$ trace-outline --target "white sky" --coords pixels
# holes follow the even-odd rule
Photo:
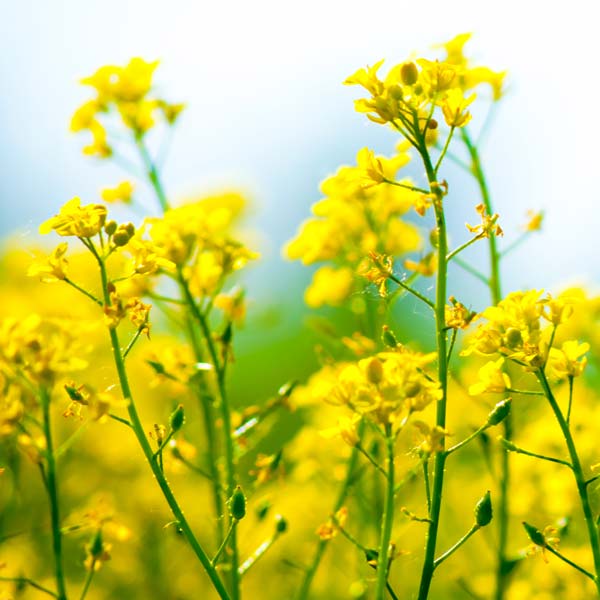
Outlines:
[[[596,252],[600,230],[597,115],[599,42],[597,2],[385,1],[249,2],[122,0],[0,0],[3,18],[0,24],[0,216],[0,234],[30,231],[74,194],[95,202],[99,189],[123,178],[119,170],[81,157],[82,139],[68,133],[69,114],[87,95],[76,81],[102,64],[126,62],[132,55],[161,60],[157,81],[169,98],[189,103],[174,140],[165,176],[173,195],[200,192],[228,184],[247,188],[256,201],[255,225],[264,231],[263,253],[281,268],[278,249],[308,214],[309,205],[319,198],[318,182],[342,164],[351,162],[357,150],[366,144],[383,153],[391,151],[393,136],[352,111],[355,91],[340,84],[354,70],[385,56],[394,65],[415,49],[425,53],[431,45],[464,31],[475,32],[469,51],[481,64],[510,71],[510,93],[499,110],[484,153],[496,207],[509,236],[529,208],[546,209],[546,231],[507,262],[509,287],[554,286],[567,280],[597,281],[600,270]],[[454,224],[460,229],[466,217],[463,209]],[[474,205],[476,197],[464,199]]]

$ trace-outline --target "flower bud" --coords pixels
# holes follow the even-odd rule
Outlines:
[[[372,383],[378,385],[383,379],[383,363],[377,357],[373,357],[368,361],[366,369],[366,375],[368,380]]]
[[[287,530],[288,524],[284,517],[281,515],[277,515],[276,518],[276,522],[275,527],[276,533],[280,534],[285,532]]]
[[[395,100],[400,101],[403,99],[403,92],[401,86],[394,84],[394,85],[390,86],[388,90],[389,95]]]
[[[246,514],[246,499],[241,487],[242,486],[237,485],[231,497],[228,502],[229,509],[231,517],[236,520],[241,520]]]
[[[438,121],[432,118],[428,122],[428,129],[431,130],[436,130],[438,127]]]
[[[169,424],[172,431],[176,432],[181,429],[184,423],[185,419],[185,414],[183,405],[179,404],[176,408],[171,414],[169,418]]]
[[[123,227],[126,230],[130,237],[134,237],[133,236],[135,233],[135,226],[130,222],[121,227]]]
[[[540,530],[524,521],[522,523],[526,531],[528,536],[533,543],[539,546],[544,547],[546,546],[546,540],[544,534]]]
[[[402,82],[406,85],[413,85],[417,82],[418,78],[418,71],[417,67],[414,62],[407,62],[402,65],[401,70],[401,78]]]
[[[99,528],[95,533],[91,539],[88,547],[89,553],[92,557],[96,558],[101,556],[104,549],[103,545],[102,532]]]
[[[506,345],[512,349],[517,347],[521,345],[523,341],[521,333],[518,329],[514,328],[510,328],[505,332]]]
[[[384,344],[388,347],[392,348],[396,348],[398,345],[398,341],[393,333],[387,325],[384,325],[382,329],[382,340]]]
[[[477,503],[475,509],[475,516],[476,524],[480,527],[485,527],[491,522],[493,515],[491,496],[489,489]]]
[[[125,246],[129,241],[131,236],[129,234],[124,228],[120,227],[115,231],[112,240],[116,247],[120,247]]]
[[[112,220],[106,223],[104,227],[105,232],[110,236],[114,234],[117,228],[117,224],[116,221]]]
[[[507,417],[510,412],[511,408],[512,400],[511,398],[507,398],[497,403],[488,416],[487,423],[488,426],[494,426],[500,423]]]

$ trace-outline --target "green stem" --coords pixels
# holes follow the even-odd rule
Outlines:
[[[437,230],[438,254],[435,313],[436,341],[438,360],[438,375],[442,396],[436,406],[436,425],[445,430],[446,422],[447,382],[447,335],[445,319],[445,315],[447,276],[447,262],[448,246],[442,192],[438,184],[428,151],[423,139],[420,152],[426,171],[431,190],[436,196],[434,203]],[[436,545],[441,509],[446,453],[442,451],[435,454],[432,493],[432,500],[424,560],[421,577],[418,600],[425,600],[428,596],[433,576]],[[442,440],[442,446],[446,440]]]
[[[436,177],[439,169],[445,156],[447,152],[452,138],[455,130],[455,126],[452,126],[449,133],[444,146],[442,150],[434,168],[434,173]]]
[[[55,598],[59,598],[57,594],[51,590],[39,584],[33,580],[29,578],[23,577],[8,577],[0,576],[0,581],[5,582],[12,582],[18,585],[28,585],[42,592]]]
[[[487,429],[490,426],[486,423],[480,427],[467,437],[458,443],[446,450],[446,455],[449,455],[455,452],[470,442]]]
[[[360,443],[355,446],[359,452],[368,459],[368,460],[379,472],[383,474],[384,477],[387,477],[387,474],[385,470],[362,446]]]
[[[43,415],[43,425],[46,448],[45,452],[46,460],[46,469],[45,473],[46,485],[50,507],[53,552],[54,557],[56,588],[57,588],[56,597],[60,600],[66,600],[67,596],[63,567],[62,544],[62,535],[60,525],[60,514],[56,473],[56,467],[53,442],[50,409],[50,395],[47,388],[42,387],[40,396]]]
[[[216,565],[219,558],[226,546],[234,530],[237,525],[237,522],[234,518],[231,522],[229,529],[211,561],[212,565]]]
[[[78,291],[83,294],[94,302],[100,306],[102,306],[102,302],[91,293],[86,290],[65,276],[64,281]]]
[[[387,583],[390,558],[389,552],[394,516],[394,478],[395,474],[394,455],[394,447],[395,437],[391,430],[391,426],[387,424],[386,429],[387,461],[386,493],[378,552],[377,567],[377,576],[375,592],[375,600],[384,600]]]
[[[126,402],[131,426],[153,474],[168,504],[177,523],[198,559],[204,568],[218,594],[222,600],[230,600],[230,597],[221,580],[206,553],[196,538],[165,477],[158,463],[153,459],[153,452],[145,433],[133,399],[116,328],[111,328],[109,331],[114,360],[123,397]],[[110,306],[110,296],[108,290],[108,278],[104,261],[98,257],[98,262],[101,274],[105,305]]]
[[[508,563],[507,552],[508,533],[510,509],[509,501],[510,479],[510,463],[509,454],[505,449],[501,454],[499,499],[497,509],[498,535],[498,545],[496,567],[496,583],[494,600],[503,600],[505,595],[508,583],[507,577],[508,571],[506,567]],[[462,128],[460,133],[471,160],[471,172],[479,185],[481,197],[488,214],[493,215],[493,208],[487,181],[482,166],[477,146],[470,138],[467,128]],[[496,306],[502,298],[500,268],[501,255],[498,249],[496,236],[491,232],[488,238],[490,267],[490,277],[488,281],[492,302]],[[503,420],[504,438],[510,441],[512,437],[512,415],[510,414]]]
[[[93,560],[91,564],[90,569],[86,577],[80,598],[80,600],[85,600],[95,573],[95,560]]]
[[[162,210],[165,212],[170,208],[158,171],[141,136],[136,134],[135,140],[150,181],[153,187]]]
[[[587,529],[594,562],[595,574],[594,580],[600,597],[600,541],[597,527],[593,517],[588,494],[586,481],[581,464],[570,429],[554,396],[544,372],[540,369],[537,373],[538,378],[559,424],[570,456],[572,468],[581,502]]]
[[[424,194],[429,194],[428,191],[421,188],[406,184],[385,178],[382,181],[388,184],[406,189]]]
[[[192,313],[199,325],[217,375],[217,384],[219,396],[219,404],[223,426],[225,451],[227,492],[229,497],[233,494],[236,484],[236,465],[233,432],[230,409],[225,382],[225,366],[221,364],[209,326],[205,317],[199,309],[192,295],[186,280],[180,271],[179,276],[179,282]],[[237,533],[234,527],[231,537],[230,547],[231,551],[231,594],[232,600],[240,600],[240,586],[239,559],[237,543]]]
[[[550,546],[551,545],[546,545],[545,548],[547,550],[551,553],[556,556],[561,560],[575,569],[591,579],[596,583],[596,577],[591,573],[582,567],[572,561],[566,557],[558,551]]]
[[[402,288],[406,291],[422,301],[433,310],[435,310],[435,306],[433,302],[429,299],[394,275],[393,274],[389,274],[388,278],[393,281]]]
[[[488,287],[490,286],[490,282],[488,278],[482,273],[477,269],[467,262],[459,258],[455,257],[453,262],[467,272],[479,280],[483,283]]]
[[[468,532],[461,538],[448,550],[434,561],[434,568],[436,568],[444,561],[448,558],[457,550],[475,533],[480,529],[480,525],[474,524]]]
[[[477,241],[483,238],[479,235],[472,238],[468,241],[459,246],[452,251],[447,255],[446,260],[449,262],[460,253],[467,248]]]

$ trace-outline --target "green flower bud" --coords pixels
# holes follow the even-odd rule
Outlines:
[[[122,226],[127,232],[131,238],[135,233],[135,226],[130,222]]]
[[[523,343],[522,334],[518,329],[514,328],[509,328],[506,332],[505,336],[506,344],[509,348],[513,349],[519,346]]]
[[[407,62],[402,65],[401,70],[401,78],[402,82],[406,85],[413,85],[417,82],[419,73],[417,67],[414,62]]]
[[[533,543],[539,546],[544,547],[546,546],[546,542],[544,534],[540,530],[524,521],[522,523],[526,531],[528,536]]]
[[[398,345],[398,341],[393,333],[387,325],[384,325],[382,329],[382,340],[385,346],[392,348],[396,348]]]
[[[231,517],[236,520],[241,520],[246,514],[246,499],[241,487],[242,486],[237,485],[231,497],[228,502],[229,509]]]
[[[90,555],[95,558],[99,557],[103,551],[103,543],[102,534],[101,530],[97,530],[91,539],[88,547]]]
[[[110,236],[114,234],[117,228],[117,224],[116,221],[112,220],[106,223],[104,227],[105,232]]]
[[[491,522],[493,515],[491,496],[489,489],[477,503],[475,509],[475,519],[478,526],[482,527],[486,526]]]
[[[175,432],[179,431],[183,425],[185,420],[185,414],[183,405],[179,404],[176,408],[171,414],[169,418],[169,424],[172,431]]]
[[[371,383],[375,384],[379,384],[383,379],[383,363],[377,357],[373,357],[368,361],[366,369],[366,374],[367,378]]]
[[[284,517],[280,515],[276,515],[276,523],[275,527],[276,533],[280,534],[285,532],[287,530],[288,524]]]
[[[507,398],[497,403],[488,416],[487,423],[488,426],[494,426],[500,423],[507,417],[510,412],[511,408],[512,400],[511,398]]]
[[[120,247],[125,246],[129,241],[131,236],[129,234],[123,227],[119,227],[114,234],[112,240],[116,247]]]

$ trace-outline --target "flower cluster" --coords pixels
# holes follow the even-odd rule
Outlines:
[[[76,132],[87,130],[92,134],[92,143],[83,149],[83,153],[103,158],[111,157],[114,148],[109,144],[106,127],[101,120],[115,109],[125,126],[138,138],[143,137],[146,132],[154,126],[157,112],[161,114],[167,124],[172,125],[184,108],[184,104],[172,104],[159,97],[151,97],[153,74],[159,62],[147,62],[140,58],[133,58],[126,66],[102,66],[94,75],[84,78],[81,83],[94,89],[96,97],[84,103],[74,114],[71,121],[71,131]]]
[[[400,182],[407,186],[376,185],[385,180],[393,180],[398,170],[410,160],[407,143],[401,143],[398,147],[398,154],[390,158],[376,157],[366,148],[357,153],[357,166],[344,166],[321,184],[321,190],[325,197],[312,207],[313,217],[302,225],[298,234],[287,246],[285,251],[288,258],[302,261],[306,265],[317,263],[333,263],[320,267],[314,274],[312,283],[306,292],[305,299],[309,306],[316,307],[326,304],[339,305],[362,284],[353,277],[356,270],[364,259],[372,252],[397,257],[419,249],[422,243],[420,234],[415,226],[401,218],[406,213],[421,202],[422,193],[411,189],[410,181],[406,178]]]

